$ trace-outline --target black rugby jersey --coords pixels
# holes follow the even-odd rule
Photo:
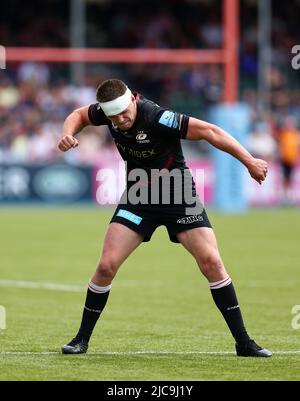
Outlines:
[[[107,125],[123,160],[127,162],[127,172],[136,168],[142,168],[146,170],[157,169],[161,170],[165,168],[169,170],[177,168],[181,170],[187,169],[182,150],[180,139],[184,139],[187,133],[189,117],[185,115],[165,109],[152,102],[139,94],[135,94],[137,102],[137,116],[133,126],[127,131],[122,131],[115,127],[109,119],[105,115],[98,103],[90,105],[88,111],[89,119],[94,126]]]

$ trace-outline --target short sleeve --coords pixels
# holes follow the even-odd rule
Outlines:
[[[100,108],[99,103],[95,103],[97,104],[91,104],[89,107],[88,111],[88,115],[89,119],[93,125],[97,126],[102,125],[109,125],[110,120],[106,117],[102,109]]]
[[[162,135],[166,135],[170,138],[181,139],[185,139],[187,134],[189,117],[183,114],[169,110],[164,109],[160,108],[156,112],[154,117],[152,120],[155,129]]]

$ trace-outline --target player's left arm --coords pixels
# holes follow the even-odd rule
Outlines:
[[[252,178],[260,184],[265,180],[268,170],[268,165],[266,161],[255,158],[234,138],[228,133],[216,125],[194,118],[190,118],[189,121],[186,139],[191,140],[199,140],[203,139],[205,140],[215,147],[230,154],[244,164]]]

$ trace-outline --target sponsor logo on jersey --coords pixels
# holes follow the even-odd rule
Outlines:
[[[170,111],[164,111],[159,120],[159,123],[166,126],[170,128],[177,129],[179,128],[179,123],[177,115],[174,112]]]
[[[137,158],[147,158],[156,155],[155,149],[141,150],[141,151],[128,147],[117,142],[116,143],[117,147],[125,153],[127,153],[131,156],[133,156]]]
[[[138,136],[137,134],[136,138],[138,141],[146,139],[147,135],[147,134],[144,133],[144,131],[138,131]]]
[[[177,223],[182,224],[190,224],[196,222],[203,221],[203,217],[200,215],[196,215],[194,216],[184,217],[180,219],[177,220]]]
[[[147,138],[147,134],[143,131],[138,131],[138,133],[136,137],[137,142],[140,143],[150,143],[150,140],[149,139],[145,139]]]

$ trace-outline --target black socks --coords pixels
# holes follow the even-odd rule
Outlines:
[[[82,339],[82,338],[88,342],[92,334],[94,328],[107,302],[107,301],[111,287],[111,285],[105,287],[101,287],[96,285],[90,281],[88,287],[85,305],[83,313],[81,325],[78,333],[76,337]]]
[[[226,279],[216,282],[209,284],[214,301],[216,305],[221,312],[231,332],[237,343],[247,343],[250,338],[247,333],[243,320],[242,316],[234,288],[229,276]]]

